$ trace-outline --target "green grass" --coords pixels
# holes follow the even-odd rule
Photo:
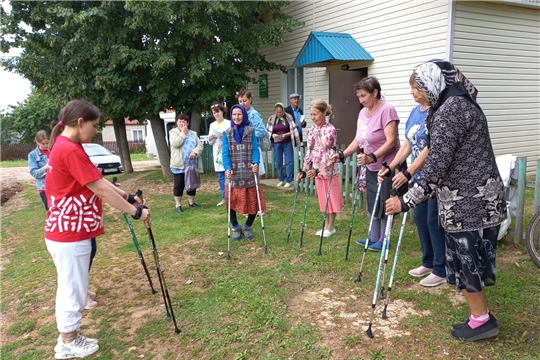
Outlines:
[[[146,154],[144,153],[133,153],[129,156],[131,157],[131,161],[133,162],[138,161],[142,161],[151,160],[153,159],[148,158]]]
[[[376,339],[369,339],[365,334],[379,255],[367,253],[361,283],[354,283],[363,253],[352,243],[348,263],[344,258],[351,208],[347,204],[337,219],[338,235],[324,240],[322,256],[317,256],[319,238],[312,234],[320,227],[322,219],[316,198],[309,198],[303,248],[299,247],[303,194],[298,197],[290,243],[286,239],[294,192],[264,187],[268,207],[264,220],[269,252],[264,255],[260,220],[255,220],[255,241],[231,242],[231,261],[226,260],[227,250],[226,215],[223,207],[214,206],[220,198],[215,174],[204,174],[201,178],[207,190],[198,192],[196,200],[203,207],[179,214],[174,211],[171,182],[163,177],[160,170],[117,175],[126,189],[139,188],[143,190],[152,214],[152,228],[177,320],[182,333],[174,336],[172,323],[165,320],[165,311],[147,234],[142,223],[131,220],[157,293],[153,296],[121,214],[105,207],[106,233],[98,238],[98,251],[91,273],[90,287],[98,292],[98,308],[83,313],[82,333],[100,339],[100,351],[92,358],[113,359],[161,358],[166,359],[400,359],[418,358],[435,359],[536,359],[540,344],[540,270],[535,267],[522,245],[515,248],[510,240],[499,243],[497,257],[497,285],[488,289],[489,305],[501,324],[501,334],[496,339],[469,344],[453,340],[449,334],[452,324],[463,321],[468,315],[466,304],[451,302],[456,297],[452,288],[444,286],[431,290],[421,289],[406,272],[419,264],[421,253],[414,224],[407,223],[390,300],[389,317],[393,317],[392,304],[402,304],[410,313],[391,323],[392,328],[403,333],[384,339],[379,321],[382,306],[377,305],[373,330]],[[3,316],[1,359],[50,359],[57,334],[54,318],[55,269],[43,240],[43,207],[32,186],[25,184],[16,201],[10,201],[2,209],[2,297],[1,308]],[[356,211],[353,240],[368,232],[365,210]],[[356,314],[357,325],[340,313]],[[527,207],[532,203],[532,192],[527,189]],[[394,247],[390,254],[389,266],[392,262]]]
[[[21,160],[10,160],[0,161],[0,168],[17,167],[28,167],[28,160],[24,160],[20,159]]]

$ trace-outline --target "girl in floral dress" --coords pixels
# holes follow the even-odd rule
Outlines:
[[[304,159],[303,171],[297,175],[297,183],[305,176],[309,178],[315,178],[315,183],[321,212],[325,211],[328,188],[330,185],[330,195],[328,201],[328,212],[324,228],[323,237],[328,237],[336,233],[334,225],[336,214],[339,213],[343,202],[340,190],[339,173],[338,164],[334,163],[331,157],[334,152],[333,148],[336,144],[336,130],[334,126],[326,121],[326,116],[332,115],[331,105],[320,99],[314,99],[310,106],[310,117],[314,124],[309,130],[308,135],[306,155]],[[320,237],[322,230],[320,230],[316,234]],[[332,173],[333,180],[330,182],[330,174]]]

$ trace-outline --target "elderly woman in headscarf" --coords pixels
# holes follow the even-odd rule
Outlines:
[[[241,105],[233,105],[230,111],[233,126],[228,129],[224,132],[222,152],[223,164],[225,171],[225,175],[231,188],[230,194],[227,190],[227,204],[230,204],[229,212],[233,231],[232,236],[232,240],[240,240],[243,235],[246,240],[250,240],[254,238],[254,234],[252,230],[252,225],[259,210],[255,177],[257,175],[260,156],[259,145],[253,127],[249,126],[250,123],[246,109]],[[243,226],[239,225],[236,215],[237,212],[248,215],[246,222]],[[264,212],[266,207],[262,188],[259,184],[260,203],[261,211]]]
[[[274,149],[274,161],[277,169],[279,181],[278,187],[284,186],[286,188],[290,187],[292,182],[294,169],[293,162],[293,147],[297,147],[301,145],[299,133],[293,117],[284,111],[284,106],[281,102],[275,103],[275,112],[268,120],[266,130],[270,136]],[[285,157],[286,174],[283,173],[283,157]]]
[[[476,100],[477,90],[453,64],[442,60],[431,60],[414,68],[413,75],[417,86],[427,93],[431,107],[426,118],[426,127],[428,135],[427,145],[429,149],[422,172],[416,182],[402,198],[394,197],[386,201],[386,213],[391,214],[406,211],[415,207],[436,191],[439,203],[439,219],[445,231],[446,261],[446,281],[462,292],[469,306],[471,315],[467,321],[454,325],[451,334],[454,338],[472,341],[493,337],[499,334],[498,322],[488,310],[485,287],[495,285],[495,263],[497,240],[500,224],[505,218],[503,185],[496,164],[486,118]]]

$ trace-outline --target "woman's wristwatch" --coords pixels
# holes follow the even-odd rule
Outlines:
[[[367,156],[371,158],[372,158],[372,159],[374,163],[377,162],[377,158],[375,154],[373,153],[367,154]]]

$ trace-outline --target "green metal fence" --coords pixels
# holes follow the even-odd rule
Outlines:
[[[536,175],[536,180],[533,182],[526,182],[527,158],[518,158],[518,180],[512,180],[512,185],[517,185],[517,208],[514,229],[509,229],[508,234],[514,237],[514,243],[517,245],[525,236],[523,229],[528,225],[524,223],[525,191],[527,187],[534,188],[534,197],[533,214],[540,211],[540,159],[537,160]],[[344,164],[339,163],[340,184],[345,203],[352,203],[354,192],[354,183],[358,169],[356,162],[356,153],[346,159]],[[263,158],[265,165],[266,173],[263,178],[277,178],[277,173],[272,156],[272,150],[263,152]],[[203,155],[202,154],[204,171],[214,172],[212,146],[208,144],[204,144]],[[294,174],[297,174],[303,165],[306,149],[305,143],[300,147],[294,149]],[[357,196],[357,202],[361,208],[364,206],[364,194],[358,191]],[[310,195],[316,196],[314,182],[311,181],[309,191]],[[339,145],[338,149],[344,150],[346,145]],[[304,191],[304,182],[300,182],[300,188]]]

